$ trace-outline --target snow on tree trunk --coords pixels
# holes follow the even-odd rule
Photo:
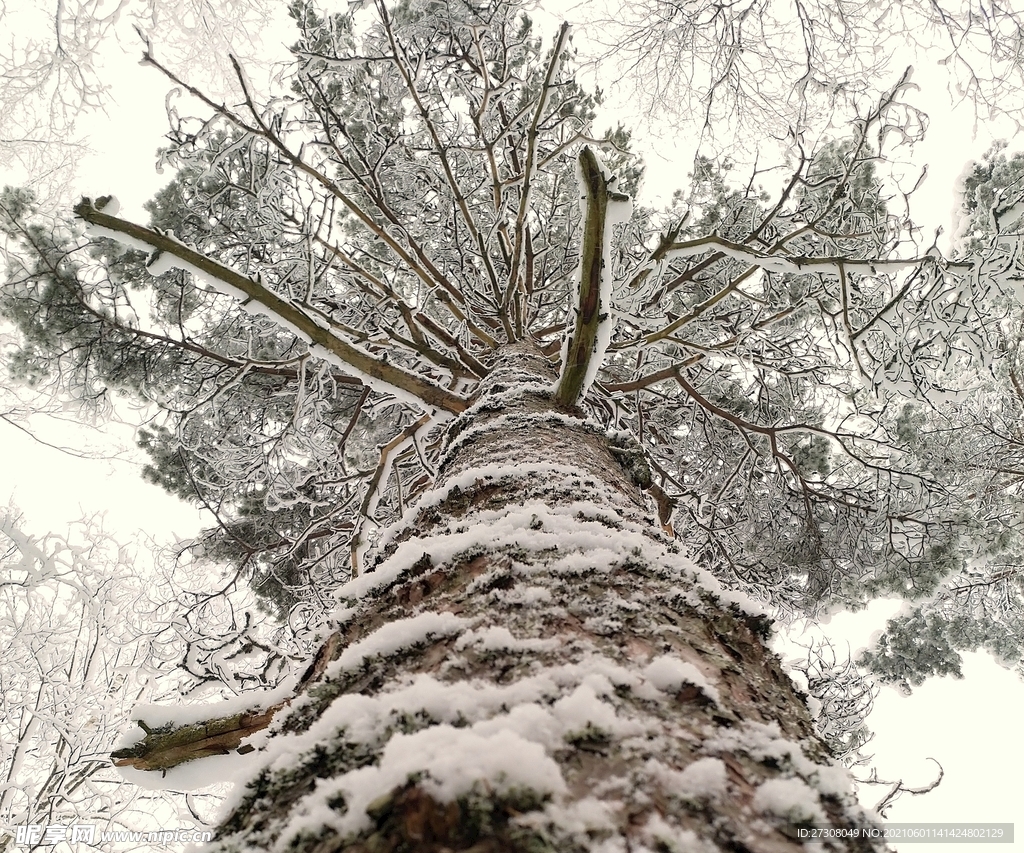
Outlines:
[[[729,595],[664,539],[648,518],[635,455],[550,396],[554,372],[527,344],[505,347],[469,409],[450,424],[438,484],[383,544],[377,566],[341,589],[342,647],[321,680],[274,721],[263,770],[250,782],[220,829],[215,851],[629,851],[796,850],[795,826],[815,824],[848,827],[867,820],[855,803],[848,778],[815,736],[805,703],[764,643],[769,622]],[[864,840],[837,849],[873,849]]]

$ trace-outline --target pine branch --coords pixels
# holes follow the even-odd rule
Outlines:
[[[684,257],[702,254],[713,249],[721,255],[752,264],[771,272],[798,274],[821,272],[840,275],[842,271],[873,275],[910,269],[928,264],[934,264],[945,270],[967,272],[976,268],[973,262],[948,262],[934,254],[902,259],[860,259],[841,256],[787,256],[761,251],[746,245],[734,242],[714,234],[670,245],[666,254],[672,257]]]
[[[468,406],[463,398],[437,386],[428,380],[380,360],[333,335],[293,303],[283,299],[261,284],[183,244],[166,234],[104,213],[88,198],[84,198],[73,210],[80,218],[93,225],[126,237],[172,256],[212,280],[240,292],[270,311],[275,317],[309,339],[312,347],[319,346],[361,374],[416,397],[427,405],[457,414]]]

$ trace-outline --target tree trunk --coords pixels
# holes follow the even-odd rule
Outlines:
[[[437,485],[384,547],[375,568],[342,589],[342,647],[322,679],[275,719],[264,769],[241,794],[241,801],[222,826],[213,848],[226,851],[528,851],[796,851],[798,827],[866,825],[845,773],[814,734],[806,704],[765,644],[769,622],[737,603],[651,524],[641,485],[649,485],[641,453],[552,401],[553,373],[530,346],[507,346],[469,409],[451,423]],[[818,849],[875,849],[859,839]]]

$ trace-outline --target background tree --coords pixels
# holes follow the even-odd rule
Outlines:
[[[115,832],[140,833],[205,824],[215,813],[223,792],[213,789],[161,790],[158,785],[140,789],[110,765],[110,748],[128,728],[138,706],[156,702],[195,705],[275,686],[281,679],[282,652],[289,653],[289,637],[281,626],[252,623],[252,593],[227,595],[213,587],[203,573],[150,542],[119,543],[96,517],[82,521],[65,535],[29,533],[19,512],[12,507],[0,516],[0,603],[0,633],[5,649],[2,708],[3,751],[0,755],[0,800],[6,831],[0,839],[0,850],[21,844],[14,834],[18,828],[87,825],[96,833]],[[31,847],[58,845],[74,839],[42,834]],[[167,823],[177,816],[180,827]]]
[[[932,675],[961,675],[961,651],[985,650],[1020,673],[1024,652],[1020,566],[1022,553],[1019,499],[1022,472],[1020,428],[1024,391],[1021,381],[1020,296],[996,298],[989,302],[993,349],[1001,355],[966,399],[942,406],[907,403],[901,411],[897,430],[907,454],[960,498],[948,556],[955,569],[934,592],[914,596],[898,617],[891,620],[876,649],[867,652],[861,661],[886,681],[898,683],[906,690]],[[1021,227],[1024,158],[1019,154],[1009,155],[998,144],[964,172],[961,228],[957,240],[961,257],[985,256],[985,265],[1012,279],[1019,277],[1018,243]]]
[[[1024,71],[1017,48],[1024,30],[1024,18],[1012,4],[986,1],[969,8],[941,2],[911,2],[888,6],[872,6],[850,0],[836,2],[749,0],[727,4],[700,2],[679,4],[654,0],[642,0],[625,8],[588,3],[580,6],[595,73],[630,91],[627,100],[638,116],[672,115],[675,125],[698,131],[701,138],[729,145],[767,135],[779,139],[841,126],[850,109],[863,101],[876,99],[908,63],[934,63],[947,69],[950,91],[974,106],[978,118],[1008,117],[1017,124]]]
[[[110,106],[111,86],[110,59],[125,49],[134,51],[137,40],[133,27],[144,33],[159,32],[166,58],[202,70],[207,83],[222,87],[230,75],[230,64],[219,59],[233,52],[254,66],[260,53],[260,33],[272,28],[277,5],[254,1],[228,10],[206,0],[169,3],[144,0],[119,0],[113,4],[94,0],[62,0],[56,4],[34,3],[5,4],[0,11],[0,25],[9,36],[0,50],[0,72],[5,82],[0,98],[0,165],[29,180],[34,191],[52,207],[68,204],[66,189],[90,144],[81,124]]]
[[[433,839],[469,846],[486,837],[584,848],[616,835],[646,842],[709,832],[704,807],[722,818],[715,840],[754,843],[750,822],[730,810],[738,803],[786,820],[849,822],[858,816],[820,747],[798,745],[812,733],[805,711],[763,650],[761,621],[725,606],[722,588],[641,522],[642,489],[704,567],[780,608],[812,613],[894,591],[928,595],[954,568],[957,494],[895,440],[906,402],[970,390],[969,368],[989,351],[990,302],[1016,295],[1006,263],[946,262],[887,197],[881,173],[895,127],[908,136],[915,121],[901,100],[905,79],[851,123],[851,136],[793,155],[790,179],[773,198],[754,184],[731,188],[725,167],[703,162],[672,210],[627,212],[626,198],[639,173],[626,132],[592,133],[595,100],[570,79],[566,27],[546,54],[518,7],[413,3],[377,12],[359,40],[349,15],[321,16],[304,3],[291,6],[301,34],[287,88],[262,102],[237,64],[244,103],[232,108],[203,95],[148,52],[145,59],[205,104],[207,118],[176,122],[165,157],[179,176],[151,205],[148,228],[119,219],[113,199],[84,200],[76,209],[95,239],[40,224],[25,193],[5,193],[6,231],[22,250],[3,297],[24,338],[13,368],[28,381],[52,374],[94,407],[119,390],[146,395],[168,414],[141,438],[154,460],[150,476],[215,511],[221,530],[206,545],[237,556],[258,584],[321,603],[301,615],[309,629],[323,622],[341,656],[288,712],[276,750],[312,750],[260,778],[224,831],[227,847],[346,838]],[[517,712],[553,735],[525,740],[504,684],[523,688]],[[326,623],[332,588],[355,575],[340,594],[353,602]],[[727,766],[731,797],[693,809],[698,789],[724,792]],[[467,777],[464,761],[497,748],[495,764]],[[440,706],[404,689],[411,683],[447,698]],[[376,571],[363,575],[370,540],[378,546]],[[406,514],[405,533],[374,531]],[[670,731],[689,725],[695,750]],[[615,178],[589,146],[603,148]],[[367,712],[364,729],[345,714]],[[658,748],[632,740],[647,731]],[[531,756],[514,767],[499,756]],[[311,791],[314,776],[336,780]]]
[[[110,765],[108,753],[137,702],[178,697],[182,681],[168,667],[180,646],[138,568],[143,561],[138,548],[117,543],[94,517],[65,537],[52,534],[40,537],[27,533],[18,512],[9,507],[0,517],[0,634],[5,652],[0,712],[3,748],[0,757],[0,810],[5,828],[0,849],[14,848],[16,827],[88,824],[97,832],[145,827],[154,811],[181,815],[191,822],[190,809],[204,808],[205,793],[186,800],[162,791],[145,791],[127,784]],[[65,840],[50,835],[44,843],[51,845]]]

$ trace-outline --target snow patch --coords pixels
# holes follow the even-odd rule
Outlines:
[[[702,840],[692,830],[675,827],[671,825],[657,812],[652,812],[648,818],[643,828],[643,834],[644,840],[654,845],[653,849],[669,851],[673,853],[711,853],[717,849],[714,845]]]
[[[620,804],[599,799],[591,796],[567,804],[549,803],[542,812],[532,812],[514,819],[518,825],[543,831],[547,826],[551,825],[568,834],[586,839],[593,833],[614,832],[619,824],[615,813],[620,809]]]
[[[86,235],[96,238],[105,238],[150,256],[154,251],[154,247],[148,243],[113,230],[85,221],[84,228]]]
[[[806,783],[799,779],[771,779],[759,784],[753,799],[753,806],[757,811],[797,822],[828,822],[817,795]]]
[[[482,651],[508,651],[512,652],[535,651],[553,651],[560,646],[558,639],[518,639],[506,628],[502,626],[491,626],[489,627],[465,632],[456,643],[456,649],[461,650],[473,646]]]
[[[417,396],[382,379],[365,373],[318,343],[311,344],[309,350],[310,354],[333,365],[346,374],[358,380],[364,385],[379,393],[393,397],[399,402],[411,408],[431,413],[433,417],[430,427],[453,417],[450,413],[438,410],[426,403]],[[380,361],[377,357],[347,339],[346,345],[371,361]],[[303,336],[307,343],[311,343],[311,338]],[[272,318],[280,322],[276,316],[271,314]]]
[[[612,686],[608,681],[598,676],[579,686],[571,694],[560,699],[553,705],[553,711],[556,717],[563,725],[566,733],[571,735],[583,732],[592,727],[606,733],[621,737],[641,733],[635,723],[620,719],[612,706],[600,699],[594,684],[605,694],[611,692]]]
[[[150,770],[141,770],[126,766],[116,768],[119,775],[126,781],[142,790],[157,791],[191,792],[206,789],[206,793],[217,793],[209,790],[211,786],[229,784],[259,768],[259,752],[245,755],[233,754],[210,756],[182,764],[162,772]]]
[[[615,530],[597,521],[580,520],[578,516],[586,511],[588,504],[571,503],[552,507],[541,501],[531,501],[523,505],[477,512],[465,527],[403,542],[394,553],[373,571],[357,577],[340,587],[336,594],[340,600],[362,598],[375,590],[390,584],[427,554],[434,565],[441,565],[459,554],[484,546],[492,551],[504,548],[521,548],[535,552],[572,553],[577,551],[598,552],[621,561],[631,553],[649,548],[651,541],[641,530]],[[582,565],[581,558],[575,557],[569,561],[577,568]]]
[[[470,792],[475,783],[483,783],[500,795],[515,789],[527,789],[545,796],[564,792],[566,787],[558,765],[546,755],[542,747],[506,729],[484,735],[472,730],[445,725],[438,725],[410,734],[397,734],[386,744],[378,765],[359,768],[333,780],[318,782],[314,793],[300,801],[277,843],[283,849],[299,835],[328,827],[343,837],[368,829],[372,823],[366,809],[375,800],[418,776],[425,791],[438,802],[450,802]],[[343,816],[327,804],[340,796],[345,800],[346,812]]]
[[[522,606],[531,606],[539,604],[547,604],[552,602],[552,595],[550,590],[546,587],[534,586],[526,586],[524,587],[517,587],[503,593],[504,601],[511,604],[518,604]]]
[[[692,799],[703,798],[717,798],[726,795],[727,777],[725,763],[720,758],[706,757],[697,760],[686,767],[681,773],[677,783],[681,794]]]
[[[727,792],[727,777],[726,768],[721,758],[705,757],[696,760],[680,771],[668,766],[656,759],[649,759],[645,766],[647,773],[664,788],[667,794],[689,801],[696,802],[724,797]]]
[[[667,693],[678,693],[685,684],[691,684],[699,688],[704,695],[716,704],[720,704],[720,695],[716,687],[691,663],[685,662],[672,655],[662,655],[649,663],[643,670],[644,678],[660,690]]]
[[[472,620],[465,619],[448,612],[443,613],[425,612],[412,617],[397,620],[383,625],[368,636],[346,648],[339,657],[326,668],[325,678],[337,677],[341,672],[355,670],[371,657],[391,655],[400,650],[434,638],[451,636],[460,632],[472,624]]]
[[[507,477],[539,479],[551,480],[553,475],[580,480],[580,473],[578,469],[566,465],[552,464],[539,464],[527,466],[496,462],[491,464],[475,466],[447,479],[443,486],[424,492],[414,506],[410,507],[399,520],[385,528],[381,533],[377,545],[377,550],[383,550],[402,532],[412,524],[421,511],[441,504],[456,490],[466,490],[474,487],[480,482],[497,481]]]
[[[815,787],[821,794],[842,799],[853,795],[853,785],[849,771],[841,764],[833,760],[832,766],[818,766],[812,775]]]
[[[845,800],[854,793],[849,773],[843,766],[833,761],[830,765],[822,766],[807,757],[798,743],[782,738],[777,722],[766,724],[747,722],[738,730],[722,730],[704,743],[705,750],[727,753],[744,752],[757,761],[770,762],[782,767],[788,766],[804,780],[823,794]]]
[[[247,712],[265,710],[291,697],[295,689],[295,677],[290,677],[273,689],[248,691],[240,695],[210,702],[182,705],[141,704],[134,706],[130,717],[132,721],[143,721],[152,729],[168,726],[180,727]],[[115,748],[124,748],[142,740],[146,735],[140,727],[130,732]]]

